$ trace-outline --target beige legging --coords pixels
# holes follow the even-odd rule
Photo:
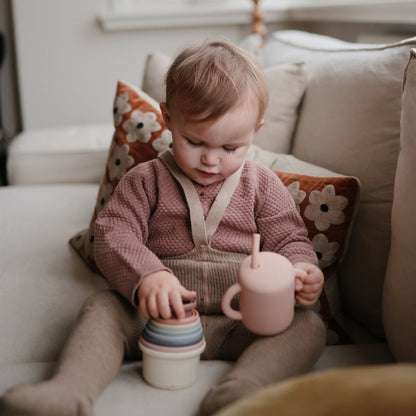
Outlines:
[[[146,321],[134,307],[114,291],[103,291],[88,298],[80,311],[75,329],[62,353],[57,369],[57,374],[64,373],[78,374],[96,381],[91,383],[93,397],[97,397],[117,373],[124,358],[128,360],[141,360],[141,353],[138,347],[138,339]],[[321,320],[313,311],[297,307],[292,325],[283,333],[275,336],[265,337],[257,336],[245,329],[241,322],[231,324],[229,333],[223,333],[219,330],[215,331],[208,331],[206,351],[202,355],[202,359],[238,360],[233,372],[243,371],[262,385],[277,381],[309,370],[321,354],[325,341],[325,329]],[[201,316],[208,327],[211,320],[218,329],[218,316]]]
[[[229,333],[220,333],[217,316],[202,316],[208,327],[211,320],[219,330],[208,331],[206,351],[202,355],[201,359],[218,359],[234,361],[238,360],[233,370],[234,374],[243,372],[261,386],[308,371],[320,356],[325,342],[325,328],[320,318],[311,310],[297,308],[292,325],[283,333],[275,336],[265,337],[256,336],[250,332],[239,322],[232,323]],[[124,357],[129,360],[141,359],[141,353],[138,347],[138,339],[146,321],[135,308],[114,291],[105,291],[89,297],[80,311],[76,328],[63,353],[57,371],[57,373],[71,368],[71,373],[90,374],[90,379],[96,379],[95,387],[92,396],[96,397],[116,375]],[[79,371],[74,370],[78,367]]]
[[[10,390],[0,401],[0,414],[4,416],[26,414],[36,416],[69,415],[93,416],[93,405],[96,399],[117,374],[124,358],[133,360],[142,358],[138,346],[138,338],[146,322],[135,308],[114,291],[104,291],[89,297],[81,308],[75,327],[63,350],[54,375],[51,380],[34,386],[26,386]],[[227,379],[240,379],[257,388],[307,371],[317,360],[324,346],[325,332],[323,323],[315,313],[309,310],[297,309],[293,323],[283,334],[269,337],[259,337],[247,331],[240,322],[231,325],[229,333],[223,333],[218,337],[219,331],[208,331],[207,348],[202,358],[237,360]],[[215,402],[216,391],[212,391],[206,402],[212,407]],[[214,410],[230,400],[222,398],[219,404],[214,404]],[[212,318],[213,322],[217,321],[217,317],[206,316],[208,327]],[[200,414],[211,414],[210,409]]]

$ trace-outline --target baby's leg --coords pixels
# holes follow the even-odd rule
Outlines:
[[[23,385],[12,388],[0,399],[0,412],[1,416],[18,415],[45,416],[93,415],[93,405],[95,400],[116,375],[122,362],[125,351],[129,352],[129,346],[133,340],[137,340],[136,334],[139,330],[136,310],[118,295],[110,291],[105,291],[91,296],[85,302],[78,317],[76,325],[63,350],[54,375],[50,380],[33,385]]]
[[[293,323],[286,331],[276,336],[264,337],[259,337],[255,340],[245,349],[228,375],[208,392],[201,404],[200,416],[207,416],[240,398],[257,390],[262,387],[308,371],[318,359],[321,354],[325,344],[325,327],[320,318],[311,310],[297,309]],[[230,339],[230,343],[234,340]]]

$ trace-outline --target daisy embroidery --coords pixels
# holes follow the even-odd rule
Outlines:
[[[314,190],[310,193],[309,200],[309,204],[306,208],[304,214],[306,218],[314,222],[316,228],[320,231],[324,231],[328,229],[331,224],[342,224],[345,219],[345,215],[343,211],[346,207],[348,203],[348,199],[343,196],[337,196],[335,193],[335,189],[333,185],[327,185],[322,191]]]
[[[114,124],[116,126],[120,125],[122,121],[123,115],[127,113],[132,109],[130,104],[128,102],[129,97],[128,94],[124,93],[118,96],[117,96],[114,102],[113,112]]]
[[[161,125],[156,121],[156,114],[152,112],[148,112],[144,113],[138,110],[136,110],[131,113],[130,118],[123,123],[123,128],[127,134],[126,138],[129,143],[133,142],[138,141],[142,143],[147,143],[150,139],[152,133],[157,131],[161,129]]]
[[[114,178],[121,179],[124,175],[129,167],[131,167],[134,163],[134,159],[129,154],[129,145],[125,144],[121,146],[115,146],[114,152],[110,159],[108,164],[110,181],[114,179]]]
[[[336,260],[336,254],[339,248],[339,242],[330,242],[324,234],[316,234],[312,240],[312,244],[317,256],[319,263],[319,268],[323,269],[333,264]]]
[[[163,152],[169,148],[172,142],[172,135],[170,131],[168,130],[164,130],[159,138],[153,141],[152,143],[152,147],[159,153]]]
[[[293,198],[295,202],[298,213],[300,213],[300,204],[302,203],[306,196],[306,192],[300,190],[300,183],[299,181],[295,181],[286,187]]]

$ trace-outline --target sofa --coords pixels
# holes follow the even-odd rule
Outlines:
[[[416,38],[384,45],[354,44],[325,36],[299,31],[278,31],[268,36],[262,48],[256,35],[246,39],[241,45],[254,53],[263,66],[272,91],[265,124],[247,156],[267,165],[277,173],[291,192],[308,226],[317,243],[326,244],[327,252],[317,252],[325,270],[325,291],[316,307],[327,325],[327,347],[307,377],[340,370],[338,380],[349,376],[340,368],[349,367],[367,369],[416,361],[416,263],[416,197],[413,184],[416,179],[416,98],[412,89],[416,84]],[[120,117],[128,115],[126,106],[124,113],[114,111],[114,123],[25,131],[15,138],[9,148],[8,169],[10,186],[0,188],[1,225],[0,242],[0,395],[15,384],[36,382],[51,376],[56,361],[84,300],[91,294],[109,286],[94,267],[90,246],[93,222],[105,185],[113,185],[119,171],[109,178],[109,165],[114,154],[115,137],[120,139]],[[95,414],[102,416],[120,414],[147,414],[196,415],[199,402],[210,387],[231,368],[232,363],[223,361],[200,361],[196,383],[186,389],[171,391],[156,389],[146,384],[141,375],[141,362],[125,362],[116,378],[95,403]],[[118,83],[115,102],[129,90],[157,112],[157,102],[164,98],[162,76],[171,59],[156,52],[149,54],[141,90],[125,81]],[[312,206],[317,200],[322,206],[324,193],[339,205],[329,224],[324,216],[314,216]],[[140,157],[126,155],[127,168],[140,161]],[[147,144],[163,138],[153,136]]]

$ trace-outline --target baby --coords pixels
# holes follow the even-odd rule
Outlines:
[[[160,105],[164,121],[172,134],[172,149],[154,160],[140,164],[126,174],[96,221],[95,236],[95,256],[97,265],[112,287],[87,299],[80,312],[76,326],[63,352],[55,374],[50,380],[33,386],[21,386],[8,391],[1,401],[0,415],[26,414],[37,415],[93,415],[93,402],[116,375],[123,359],[141,359],[137,343],[148,318],[184,317],[183,301],[196,298],[207,346],[201,358],[233,360],[235,364],[231,372],[207,393],[200,406],[200,416],[208,416],[228,404],[266,385],[308,371],[319,357],[325,344],[325,330],[322,321],[310,308],[318,299],[323,285],[323,277],[305,227],[286,188],[271,170],[244,159],[256,132],[264,123],[263,117],[268,101],[268,90],[262,71],[250,56],[229,42],[216,41],[189,47],[177,56],[166,75],[166,101]],[[232,321],[221,313],[221,299],[226,289],[237,281],[237,270],[242,260],[251,253],[253,233],[261,234],[261,249],[282,254],[308,275],[304,280],[296,282],[295,293],[297,303],[294,321],[286,331],[276,336],[262,337],[249,332],[240,321]]]

